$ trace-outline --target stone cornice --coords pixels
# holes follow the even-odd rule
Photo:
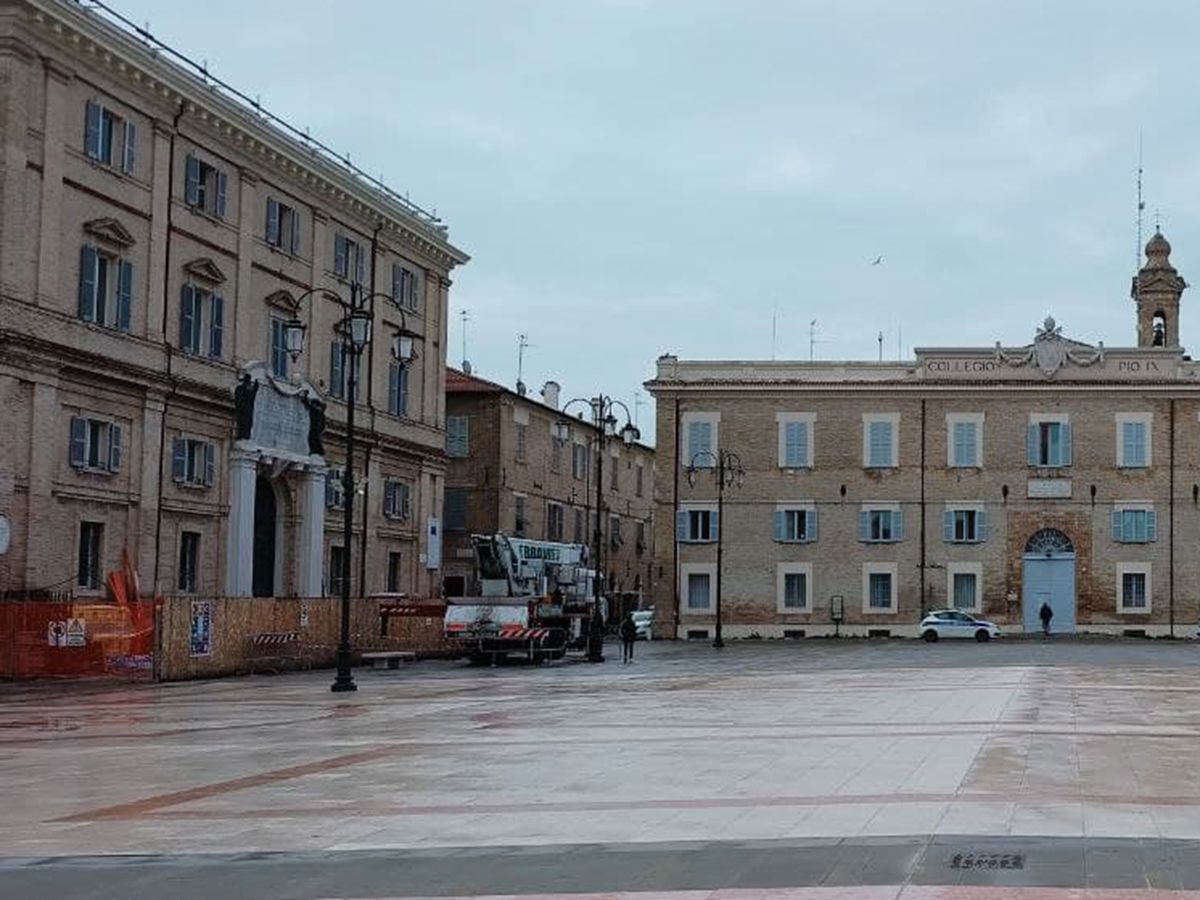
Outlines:
[[[382,225],[383,232],[448,269],[467,262],[470,257],[441,236],[435,226],[424,223],[399,202],[360,182],[354,175],[262,121],[251,112],[182,69],[159,58],[155,52],[115,26],[73,4],[55,0],[22,0],[32,31],[62,49],[72,59],[104,71],[110,77],[163,106],[182,109],[190,123],[250,157],[266,169],[300,184],[325,202],[371,227]],[[0,51],[10,45],[19,52],[29,53],[28,45],[12,39],[0,43]]]

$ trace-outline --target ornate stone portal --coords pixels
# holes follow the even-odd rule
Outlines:
[[[245,597],[264,592],[261,584],[256,586],[255,571],[269,564],[273,570],[266,575],[274,594],[281,592],[282,529],[271,525],[271,534],[256,533],[256,494],[260,477],[269,479],[274,488],[283,480],[297,489],[300,499],[295,548],[295,593],[306,598],[322,595],[322,569],[324,530],[326,462],[323,455],[324,405],[316,388],[301,376],[288,383],[272,376],[264,362],[253,362],[244,367],[234,390],[235,438],[229,461],[230,503],[225,589],[228,596]],[[258,532],[265,527],[259,516]]]

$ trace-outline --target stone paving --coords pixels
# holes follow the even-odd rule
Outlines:
[[[736,900],[738,890],[782,900],[824,897],[1006,897],[1036,888],[1057,889],[1056,896],[1146,897],[1200,887],[1200,645],[1156,642],[1001,642],[985,645],[811,641],[732,644],[719,654],[702,644],[640,645],[638,662],[478,669],[437,661],[392,672],[360,672],[356,695],[331,695],[328,672],[158,686],[0,686],[0,897],[221,897],[296,898],[572,894],[657,891]],[[988,884],[1005,893],[969,893]]]

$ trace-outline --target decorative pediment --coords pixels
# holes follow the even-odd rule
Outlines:
[[[299,304],[295,297],[287,289],[279,289],[266,296],[265,301],[267,305],[283,310],[291,314],[295,314],[299,309]]]
[[[226,277],[220,269],[211,258],[198,258],[185,264],[183,268],[186,273],[196,279],[214,284],[220,284],[226,282]]]
[[[135,240],[132,234],[116,219],[109,217],[103,217],[87,221],[83,227],[85,232],[97,240],[123,249],[134,245]]]
[[[1098,364],[1103,365],[1105,352],[1102,341],[1095,347],[1063,336],[1062,329],[1049,315],[1037,331],[1033,344],[1015,352],[1006,350],[997,343],[995,353],[996,361],[1014,367],[1035,364],[1046,378],[1051,377],[1068,361],[1078,366],[1086,367]]]

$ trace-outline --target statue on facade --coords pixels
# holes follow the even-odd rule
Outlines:
[[[311,396],[308,391],[304,391],[301,396],[309,417],[308,442],[310,454],[323,455],[323,434],[325,427],[325,403],[317,397]]]
[[[259,387],[258,382],[252,379],[249,374],[243,374],[234,391],[235,419],[235,439],[250,439],[253,426],[255,398]]]

